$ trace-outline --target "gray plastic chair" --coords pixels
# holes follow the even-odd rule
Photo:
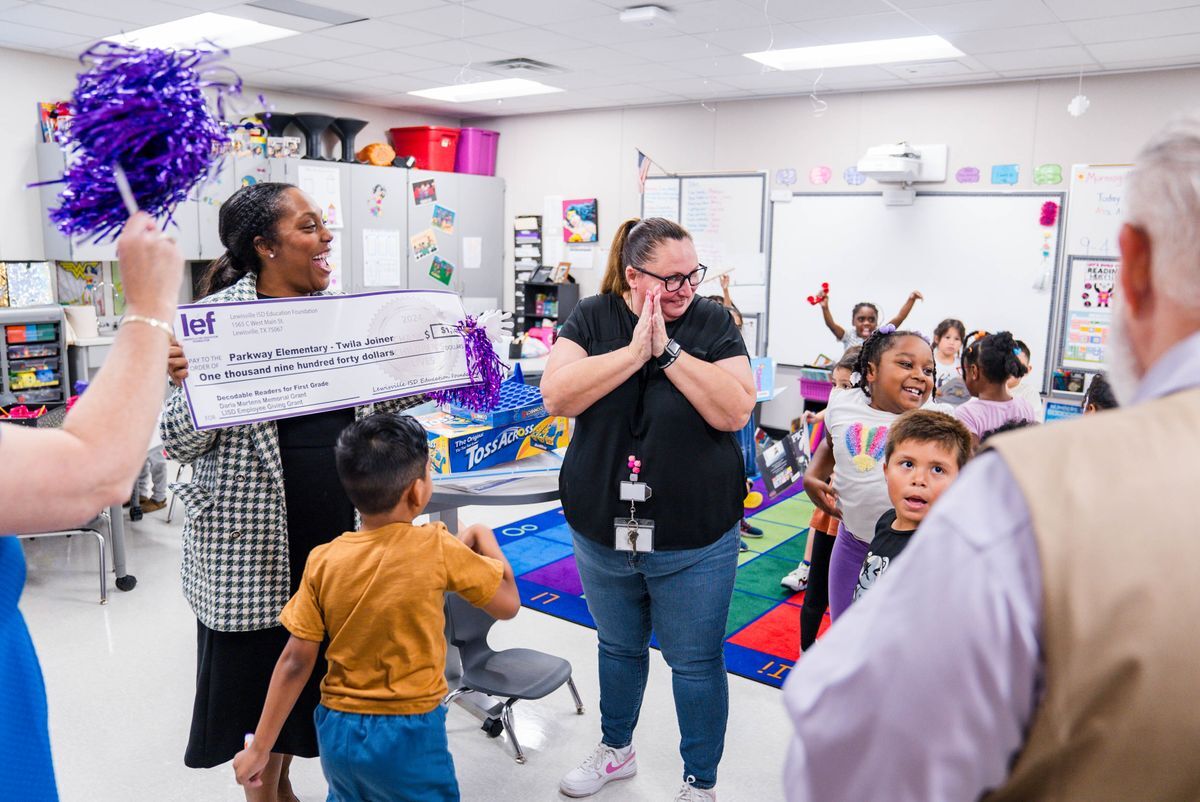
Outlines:
[[[97,539],[98,549],[98,567],[100,587],[100,604],[107,604],[108,597],[107,590],[107,563],[105,546],[106,537],[100,530],[102,526],[108,533],[107,539],[111,540],[112,528],[109,511],[105,509],[89,522],[73,529],[22,534],[16,537],[23,539],[35,539],[41,537],[84,535],[89,535]]]
[[[517,701],[541,699],[566,684],[573,697],[578,715],[584,714],[584,707],[571,677],[572,667],[567,660],[534,650],[519,648],[496,652],[489,647],[486,636],[496,620],[483,609],[474,606],[455,593],[446,595],[445,613],[447,641],[459,650],[462,662],[461,685],[446,696],[442,703],[447,706],[458,696],[473,692],[506,699],[499,720],[500,728],[494,727],[495,719],[489,719],[484,728],[492,738],[507,730],[515,752],[516,763],[525,764],[526,758],[517,738],[510,710]]]

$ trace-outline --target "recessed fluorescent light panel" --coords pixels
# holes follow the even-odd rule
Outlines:
[[[299,31],[269,25],[252,20],[217,13],[208,12],[106,38],[108,40],[144,49],[190,49],[210,43],[218,47],[228,49],[270,41],[296,35]]]
[[[528,79],[502,79],[498,80],[453,85],[409,92],[408,94],[429,99],[458,103],[491,100],[532,95],[547,94],[565,90]]]
[[[815,69],[919,61],[960,57],[964,54],[940,36],[925,36],[764,51],[742,54],[746,57],[778,70],[792,70]]]

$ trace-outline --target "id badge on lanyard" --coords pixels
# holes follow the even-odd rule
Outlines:
[[[653,520],[637,517],[636,503],[648,501],[652,496],[652,490],[649,485],[639,480],[642,462],[633,455],[628,456],[629,481],[620,481],[619,500],[630,502],[629,518],[614,518],[614,548],[619,551],[639,552],[646,553],[653,552],[654,528]]]

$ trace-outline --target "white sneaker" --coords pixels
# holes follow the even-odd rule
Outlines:
[[[794,592],[799,592],[806,589],[808,583],[810,564],[802,562],[791,572],[781,579],[780,585]]]
[[[674,802],[716,802],[715,788],[711,789],[701,789],[696,787],[692,784],[695,780],[694,776],[689,776],[682,786],[676,797]]]
[[[600,743],[591,755],[578,767],[572,770],[560,780],[560,790],[564,795],[574,798],[587,797],[597,792],[609,781],[630,778],[637,773],[636,753],[631,745],[621,749],[616,749]]]

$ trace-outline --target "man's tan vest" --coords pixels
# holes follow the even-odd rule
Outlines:
[[[994,446],[1011,470],[1030,508],[1041,565],[1045,693],[1008,781],[987,800],[1141,801],[1200,800],[1200,389],[1193,389],[1133,407],[999,438]]]

